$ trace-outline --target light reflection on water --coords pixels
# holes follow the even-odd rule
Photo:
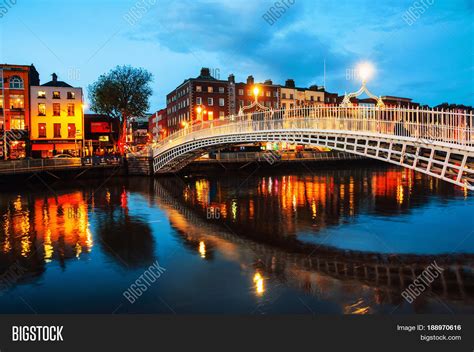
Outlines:
[[[17,262],[27,270],[22,277],[1,286],[0,312],[31,313],[18,297],[22,297],[40,313],[70,312],[81,313],[170,313],[169,307],[179,313],[307,313],[366,314],[398,312],[448,313],[444,305],[461,312],[473,312],[473,267],[474,240],[465,236],[473,227],[473,199],[465,191],[409,171],[392,168],[362,167],[349,170],[339,169],[297,173],[266,174],[155,179],[139,178],[110,180],[104,187],[97,181],[58,187],[54,195],[48,190],[4,192],[0,201],[1,226],[0,235],[0,267],[3,273]],[[444,299],[443,305],[427,293],[411,305],[404,303],[400,293],[433,259],[446,268],[444,276],[431,287],[433,294]],[[133,306],[123,300],[122,292],[157,259],[167,271]]]

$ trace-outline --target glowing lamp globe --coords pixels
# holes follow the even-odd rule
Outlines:
[[[356,69],[359,77],[361,78],[362,82],[365,82],[373,76],[375,70],[373,65],[369,62],[363,62],[359,64]]]

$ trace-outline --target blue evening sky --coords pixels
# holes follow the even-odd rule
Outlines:
[[[288,78],[294,78],[298,86],[323,85],[323,64],[326,60],[326,86],[329,91],[342,93],[358,89],[358,82],[350,78],[350,69],[362,60],[371,60],[378,70],[368,85],[375,94],[405,96],[426,104],[434,105],[444,102],[474,105],[474,0],[375,1],[371,0],[338,1],[330,0],[296,0],[275,24],[270,25],[261,17],[276,1],[204,0],[81,0],[17,0],[6,14],[0,7],[1,19],[0,63],[35,64],[40,73],[42,82],[49,81],[51,72],[56,72],[62,80],[85,88],[99,76],[117,65],[127,64],[147,68],[154,76],[151,112],[164,107],[166,94],[186,78],[197,76],[202,66],[211,67],[225,80],[230,73],[235,73],[238,81],[243,81],[251,74],[260,81],[270,78],[275,82],[282,83]],[[131,23],[125,19],[130,10],[136,3],[150,7],[142,17]],[[404,21],[404,15],[417,2],[424,11],[414,23]]]

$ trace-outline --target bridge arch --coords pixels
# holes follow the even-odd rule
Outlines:
[[[226,146],[252,142],[285,142],[324,147],[368,157],[404,167],[474,190],[474,152],[472,120],[467,124],[466,117],[460,114],[445,116],[438,116],[436,121],[425,121],[425,112],[421,114],[422,120],[420,121],[420,110],[356,107],[315,107],[309,108],[249,114],[238,120],[233,116],[223,120],[207,121],[175,133],[153,147],[153,166],[155,174],[176,172],[206,152]]]

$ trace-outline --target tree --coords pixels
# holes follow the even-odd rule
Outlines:
[[[124,151],[127,124],[128,120],[132,117],[144,116],[149,108],[149,99],[152,94],[152,90],[150,86],[152,79],[152,74],[143,68],[136,68],[129,66],[117,66],[108,73],[100,76],[97,81],[92,84],[88,87],[88,94],[91,106],[91,110],[97,113],[105,114],[120,121],[121,127],[119,142],[119,149],[123,155]]]

